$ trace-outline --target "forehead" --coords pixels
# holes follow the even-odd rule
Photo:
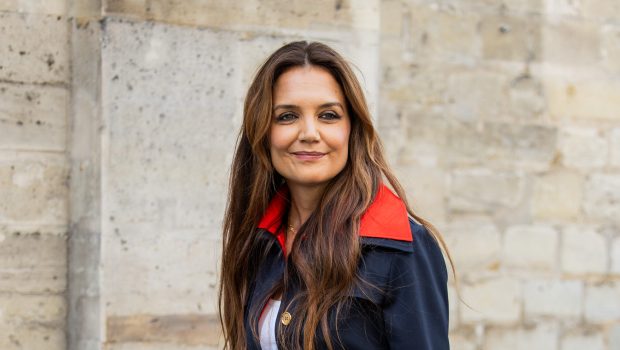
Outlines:
[[[341,87],[335,79],[327,69],[321,67],[309,65],[291,68],[278,77],[274,85],[274,89],[273,94],[275,103],[298,103],[323,102],[330,100],[344,103],[344,96]]]

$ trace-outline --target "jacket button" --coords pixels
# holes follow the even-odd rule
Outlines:
[[[286,326],[287,325],[289,324],[292,318],[291,314],[289,312],[285,311],[281,316],[281,323]]]

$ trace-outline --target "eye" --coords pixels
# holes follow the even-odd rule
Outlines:
[[[332,111],[328,112],[327,112],[321,115],[322,118],[326,120],[337,120],[341,118],[339,115],[334,112],[330,112]]]
[[[276,117],[276,121],[279,122],[289,122],[297,118],[293,113],[287,112]]]

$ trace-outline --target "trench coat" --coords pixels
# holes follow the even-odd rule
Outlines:
[[[447,270],[439,245],[424,227],[409,217],[404,204],[389,188],[382,184],[375,199],[362,217],[359,231],[362,248],[362,255],[358,265],[359,276],[380,288],[352,287],[350,294],[352,302],[346,312],[334,317],[334,310],[329,310],[328,321],[332,343],[336,349],[382,349],[449,350],[448,325]],[[257,234],[277,241],[267,253],[250,285],[244,316],[247,343],[250,350],[261,349],[259,340],[253,336],[249,326],[252,321],[256,327],[258,319],[249,320],[249,309],[259,306],[263,310],[269,298],[268,291],[283,276],[286,262],[285,235],[280,225],[282,216],[287,204],[288,189],[282,187],[271,200],[265,213],[258,225]],[[286,317],[303,317],[303,311],[296,310],[291,301],[297,290],[292,287],[284,292],[277,318],[276,333],[280,327],[286,327]],[[315,341],[319,349],[327,349],[320,326]],[[277,348],[283,348],[279,340]]]

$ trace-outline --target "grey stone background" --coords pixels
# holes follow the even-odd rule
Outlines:
[[[219,334],[215,308],[221,225],[229,165],[248,82],[264,57],[285,42],[302,39],[326,41],[356,64],[391,163],[406,187],[414,208],[442,230],[456,259],[462,303],[451,283],[451,336],[453,349],[620,350],[620,2],[616,0],[333,0],[329,1],[117,0],[0,0],[0,349],[92,350],[219,349]]]

